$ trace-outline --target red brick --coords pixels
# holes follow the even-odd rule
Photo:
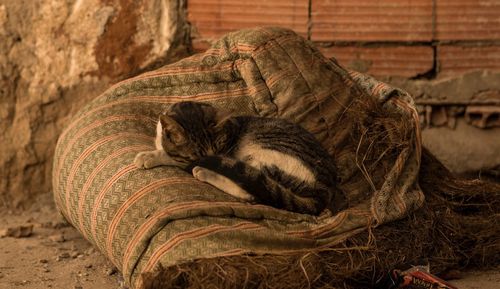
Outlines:
[[[312,0],[312,31],[311,38],[315,41],[430,41],[432,38],[432,0],[422,0],[418,1],[406,0],[381,0],[377,1],[369,0]]]
[[[500,46],[479,46],[469,47],[446,45],[438,46],[437,55],[440,75],[456,75],[475,70],[483,70],[500,71]]]
[[[326,57],[334,57],[343,66],[362,72],[377,76],[390,76],[413,77],[419,74],[425,73],[432,69],[433,65],[433,52],[431,47],[423,46],[400,46],[396,47],[339,47],[319,48]]]
[[[272,1],[264,0],[244,1],[222,0],[187,0],[188,21],[194,26],[195,33],[194,37],[203,40],[214,40],[226,33],[245,28],[250,28],[260,26],[279,26],[292,29],[301,35],[307,38],[308,9],[309,0],[278,0]]]
[[[500,0],[436,0],[436,36],[438,40],[496,40],[500,39]]]

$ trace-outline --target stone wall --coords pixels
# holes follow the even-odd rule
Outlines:
[[[182,0],[176,0],[28,0],[2,0],[0,7],[0,207],[26,207],[35,195],[51,191],[51,168],[53,152],[58,136],[76,110],[107,88],[111,83],[173,60],[185,54],[185,20]]]

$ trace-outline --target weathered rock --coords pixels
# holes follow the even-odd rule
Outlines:
[[[463,120],[458,120],[455,130],[444,127],[436,127],[423,130],[422,134],[424,145],[434,154],[449,168],[456,173],[462,173],[492,168],[500,164],[500,128],[490,129],[480,129],[468,124]]]
[[[49,236],[49,238],[51,241],[60,243],[65,242],[65,239],[63,234],[61,233],[57,233],[59,234],[56,234]]]
[[[0,230],[0,238],[3,237],[23,238],[31,236],[33,231],[33,225],[29,225],[25,226],[16,226],[10,227]]]
[[[51,191],[51,169],[53,152],[58,136],[76,110],[103,91],[111,83],[142,71],[148,67],[163,63],[182,46],[185,21],[176,0],[139,1],[129,0],[99,0],[77,1],[53,0],[32,1],[28,0],[8,0],[0,2],[0,172],[2,178],[0,185],[0,207],[27,207],[37,194]]]
[[[495,117],[498,118],[498,114],[492,115],[490,123],[485,123],[484,128],[470,120],[469,113],[474,112],[471,108],[479,108],[489,111],[497,111],[500,104],[500,72],[476,71],[454,77],[439,78],[432,80],[408,80],[394,79],[391,84],[406,90],[414,97],[417,104],[426,111],[421,111],[421,120],[424,125],[422,136],[424,145],[451,170],[456,173],[462,173],[490,169],[500,165],[500,127],[494,127]]]
[[[70,254],[68,252],[64,252],[62,253],[56,257],[56,261],[62,261],[62,260],[70,258]]]
[[[500,82],[498,82],[500,75],[498,72],[481,71],[475,71],[454,77],[439,78],[431,80],[415,80],[393,79],[391,83],[410,92],[417,102],[430,101],[448,103],[467,103],[475,99],[480,98],[482,93],[489,90],[500,91]]]

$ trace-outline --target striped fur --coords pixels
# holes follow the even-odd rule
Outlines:
[[[298,125],[279,119],[271,118],[243,116],[218,119],[216,110],[208,104],[189,102],[182,102],[172,105],[167,112],[161,115],[157,126],[156,151],[139,153],[135,161],[136,166],[146,168],[162,165],[173,165],[188,169],[199,180],[210,184],[227,193],[246,201],[251,201],[295,212],[317,215],[327,208],[335,213],[345,208],[347,203],[343,194],[336,186],[336,174],[333,160],[310,133]]]

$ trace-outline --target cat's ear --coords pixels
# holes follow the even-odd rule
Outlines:
[[[161,124],[164,137],[171,141],[173,144],[177,145],[181,145],[186,143],[187,141],[185,134],[185,132],[181,125],[180,125],[172,118],[166,115],[162,114],[161,116],[160,114],[160,122]]]
[[[215,127],[214,127],[216,138],[215,142],[217,147],[225,147],[228,143],[234,136],[238,135],[239,125],[237,121],[229,116],[224,116],[223,119],[219,120]]]
[[[199,107],[201,108],[204,121],[204,123],[210,126],[215,126],[215,125],[217,122],[217,112],[215,108],[210,105],[206,104],[203,104]]]

